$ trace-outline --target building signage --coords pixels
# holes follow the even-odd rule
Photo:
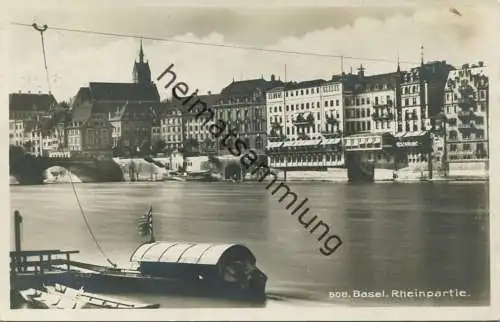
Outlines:
[[[405,142],[396,142],[396,147],[404,148],[405,147],[415,147],[419,146],[419,142],[417,141],[407,141]]]

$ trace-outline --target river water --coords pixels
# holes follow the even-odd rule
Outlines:
[[[108,256],[121,266],[129,267],[128,258],[140,242],[135,221],[152,205],[155,218],[156,240],[234,243],[244,243],[255,253],[258,265],[268,276],[268,293],[285,300],[312,301],[319,304],[334,305],[489,305],[489,222],[488,185],[484,183],[463,183],[359,184],[290,182],[289,186],[302,198],[309,198],[308,206],[319,218],[330,225],[330,230],[340,237],[344,243],[330,256],[323,256],[319,250],[321,244],[265,188],[264,183],[141,182],[102,184],[75,184],[76,191],[94,233]],[[11,186],[11,210],[18,209],[23,215],[23,249],[78,249],[81,253],[75,258],[98,264],[107,264],[93,242],[80,213],[71,184],[33,186]],[[450,289],[464,290],[468,295],[459,299],[447,297],[421,298],[329,298],[329,292],[360,290],[372,291],[383,290],[389,293],[394,289],[435,291]],[[163,307],[217,305],[213,303],[143,296],[142,300],[160,302]]]

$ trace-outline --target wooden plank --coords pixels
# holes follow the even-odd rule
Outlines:
[[[24,268],[31,267],[38,267],[42,266],[43,267],[47,267],[55,265],[66,265],[67,263],[67,261],[63,259],[52,259],[51,261],[51,265],[49,265],[48,261],[27,261],[22,263],[22,265]]]
[[[120,269],[116,269],[111,267],[104,266],[92,264],[76,261],[70,261],[71,266],[75,266],[76,267],[94,271],[98,272],[117,271],[117,272],[121,271]]]
[[[17,252],[13,251],[9,252],[11,257],[22,256],[30,256],[49,255],[57,255],[76,254],[80,252],[77,250],[64,251],[57,249],[53,249],[55,250],[28,250]]]

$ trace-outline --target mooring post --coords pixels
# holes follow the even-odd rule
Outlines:
[[[15,250],[16,254],[15,259],[17,266],[18,271],[21,271],[22,266],[20,253],[21,251],[21,229],[22,217],[19,211],[16,210],[14,213],[14,217],[15,233],[14,231],[15,237]]]

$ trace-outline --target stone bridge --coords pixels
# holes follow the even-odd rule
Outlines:
[[[9,157],[9,169],[10,175],[15,177],[18,182],[23,185],[42,184],[43,182],[46,170],[52,167],[57,166],[63,167],[81,180],[81,182],[114,182],[123,181],[123,174],[119,166],[111,159],[102,160],[85,157],[57,158],[41,157],[36,157],[26,153],[22,148],[14,146],[10,146]]]

